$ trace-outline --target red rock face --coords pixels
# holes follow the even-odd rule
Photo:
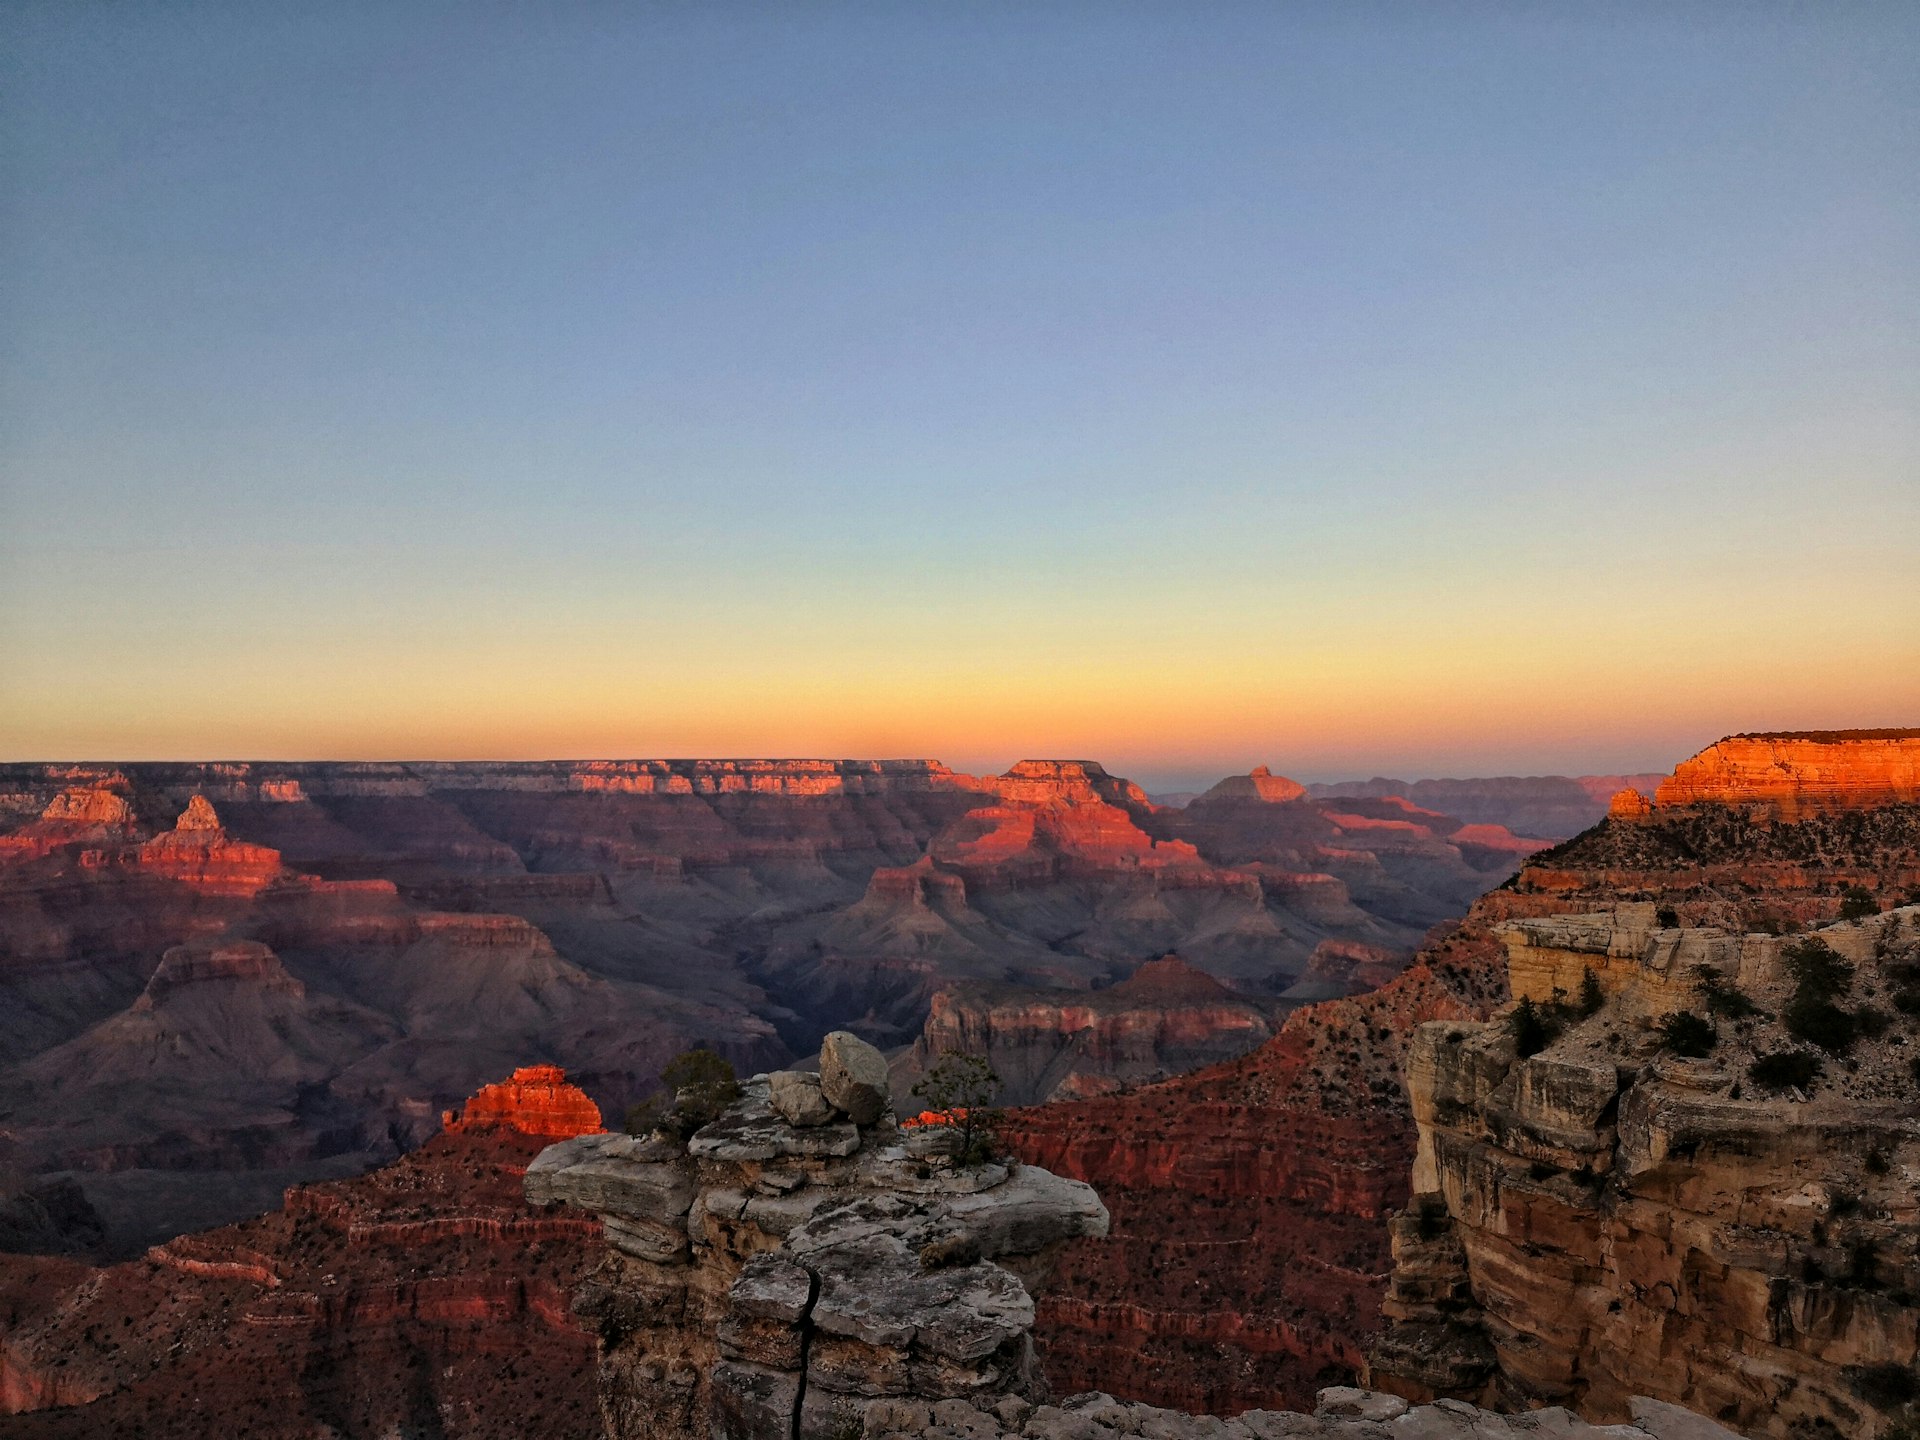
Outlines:
[[[1645,794],[1636,789],[1628,788],[1614,793],[1609,802],[1608,813],[1609,819],[1629,821],[1646,818],[1652,813],[1652,803]]]
[[[161,1237],[123,1228],[176,1210],[135,1204],[147,1169],[208,1177],[190,1211],[203,1224],[254,1212],[259,1168],[330,1174],[343,1155],[372,1165],[434,1134],[444,1110],[482,1081],[534,1058],[555,1062],[606,1115],[651,1091],[666,1060],[699,1041],[721,1048],[744,1074],[793,1062],[842,1025],[886,1046],[912,1044],[940,988],[973,982],[1085,994],[1171,951],[1236,993],[1209,1003],[1129,1004],[1126,1020],[1102,1018],[1044,1093],[1089,1094],[1236,1053],[1261,1038],[1250,1020],[1341,988],[1291,994],[1323,940],[1369,946],[1396,959],[1514,865],[1493,835],[1452,840],[1456,821],[1400,802],[1317,804],[1280,777],[1256,773],[1190,813],[1154,808],[1134,785],[1087,761],[1034,760],[979,778],[927,761],[601,761],[507,764],[0,766],[0,1122],[8,1158],[23,1171],[77,1170],[122,1247]],[[1041,1046],[1061,1044],[1057,1017],[1038,1030],[1008,1022]]]
[[[1276,1038],[1247,1057],[1132,1092],[1015,1112],[1004,1131],[1021,1158],[1094,1184],[1114,1217],[1109,1239],[1072,1244],[1039,1311],[1049,1379],[1059,1393],[1095,1388],[1163,1406],[1228,1414],[1259,1406],[1301,1408],[1328,1377],[1358,1368],[1374,1330],[1390,1261],[1383,1216],[1406,1199],[1415,1132],[1399,1088],[1400,1066],[1412,1027],[1423,1019],[1483,1014],[1501,995],[1500,946],[1484,933],[1472,931],[1431,945],[1414,967],[1374,994],[1309,1007],[1292,1014]]]
[[[167,1242],[134,1261],[101,1269],[66,1260],[0,1254],[0,1409],[8,1436],[81,1437],[136,1435],[162,1440],[220,1434],[303,1440],[315,1434],[442,1433],[476,1437],[586,1436],[600,1433],[594,1385],[595,1341],[573,1321],[567,1297],[595,1260],[601,1240],[591,1217],[533,1210],[520,1195],[526,1163],[549,1139],[509,1126],[483,1126],[443,1136],[393,1165],[354,1180],[292,1189],[282,1210],[255,1221]]]
[[[1705,805],[1742,806],[1788,821],[1813,812],[1920,802],[1920,729],[1733,736],[1716,743],[1681,764],[1657,789],[1653,804],[1662,809]]]
[[[458,1113],[448,1111],[443,1126],[450,1133],[489,1128],[504,1128],[557,1140],[603,1131],[601,1111],[580,1089],[566,1082],[565,1070],[558,1066],[540,1065],[517,1068],[508,1080],[481,1088]]]

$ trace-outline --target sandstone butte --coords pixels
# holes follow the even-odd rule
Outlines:
[[[1741,806],[1787,821],[1808,813],[1920,802],[1920,729],[1736,735],[1720,741],[1679,765],[1655,793],[1654,806],[1663,809],[1703,805]]]
[[[565,1069],[550,1064],[517,1068],[506,1081],[484,1086],[458,1110],[443,1113],[443,1129],[449,1134],[487,1128],[506,1128],[525,1134],[561,1139],[602,1132],[603,1128],[601,1111],[581,1089],[567,1082]]]

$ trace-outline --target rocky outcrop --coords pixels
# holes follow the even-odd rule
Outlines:
[[[474,1129],[501,1128],[552,1138],[568,1138],[602,1132],[601,1111],[579,1087],[567,1083],[565,1069],[551,1065],[536,1065],[517,1068],[506,1081],[482,1087],[459,1111],[447,1111],[443,1118],[444,1130],[455,1133]]]
[[[269,848],[230,839],[205,796],[195,794],[179,817],[174,829],[150,839],[137,853],[141,870],[209,892],[253,896],[282,876],[281,854]]]
[[[1188,803],[1207,804],[1225,800],[1254,800],[1265,803],[1283,803],[1299,800],[1307,796],[1307,788],[1286,777],[1273,775],[1267,766],[1258,766],[1247,775],[1227,777]]]
[[[945,1053],[954,1052],[983,1056],[1004,1082],[1003,1103],[1033,1105],[1052,1099],[1079,1099],[1161,1079],[1243,1055],[1269,1040],[1274,1030],[1273,1006],[1244,998],[1173,955],[1141,964],[1128,979],[1102,990],[1068,991],[976,983],[946,988],[935,994],[927,1020],[913,1046],[894,1063],[895,1099],[904,1099],[912,1084]],[[1404,962],[1394,959],[1390,971],[1396,974]]]
[[[1385,1310],[1396,1324],[1373,1352],[1372,1382],[1416,1398],[1448,1393],[1499,1405],[1566,1404],[1599,1421],[1625,1417],[1636,1393],[1682,1404],[1752,1435],[1875,1435],[1906,1411],[1920,1342],[1920,1213],[1913,1201],[1920,1147],[1912,1100],[1920,1035],[1920,906],[1795,937],[1658,926],[1649,905],[1506,925],[1513,991],[1546,1018],[1544,1031],[1506,1023],[1428,1023],[1417,1032],[1406,1074],[1419,1133],[1413,1205],[1394,1225],[1395,1277]],[[1813,963],[1840,1004],[1822,1019],[1802,985]],[[1552,1003],[1588,973],[1599,981],[1594,1002],[1572,1010]],[[1673,1016],[1694,1016],[1683,1044]]]
[[[535,1205],[564,1200],[601,1217],[609,1254],[575,1298],[575,1308],[600,1326],[600,1399],[609,1436],[825,1439],[859,1431],[877,1407],[912,1400],[1016,1400],[1035,1390],[1031,1293],[1065,1240],[1105,1233],[1108,1214],[1091,1188],[1030,1166],[958,1163],[940,1154],[939,1126],[904,1135],[886,1114],[863,1128],[845,1113],[825,1124],[793,1125],[771,1102],[769,1076],[756,1076],[724,1113],[682,1143],[669,1135],[582,1137],[547,1148],[529,1168],[525,1193]],[[867,1055],[837,1039],[830,1045],[841,1082],[822,1077],[824,1094],[865,1108]]]
[[[1434,940],[1412,967],[1377,992],[1296,1010],[1273,1040],[1241,1059],[1122,1094],[1013,1112],[1002,1131],[1022,1158],[1094,1184],[1113,1213],[1112,1235],[1098,1242],[1074,1242],[1061,1257],[1056,1287],[1041,1300],[1038,1323],[1050,1380],[1057,1393],[1100,1388],[1140,1402],[1231,1415],[1255,1406],[1303,1408],[1327,1375],[1350,1374],[1363,1362],[1390,1262],[1384,1217],[1405,1203],[1415,1130],[1399,1096],[1403,1047],[1420,1019],[1479,1015],[1504,994],[1490,935],[1465,933]]]
[[[594,1436],[601,1427],[592,1379],[594,1341],[568,1310],[567,1298],[591,1265],[600,1227],[588,1217],[528,1205],[520,1193],[527,1162],[548,1140],[503,1125],[460,1129],[379,1170],[355,1179],[293,1188],[278,1212],[238,1225],[169,1241],[129,1262],[98,1268],[63,1259],[0,1254],[0,1425],[9,1437],[79,1440],[108,1435],[187,1440],[219,1432],[259,1440],[307,1440],[314,1435],[455,1434],[480,1440]]]
[[[1643,1398],[1636,1402],[1630,1423],[1602,1428],[1590,1425],[1560,1409],[1545,1409],[1512,1418],[1454,1402],[1415,1406],[1392,1394],[1331,1386],[1320,1391],[1312,1414],[1254,1409],[1229,1421],[1121,1401],[1101,1392],[1076,1395],[1056,1405],[1029,1406],[1022,1403],[975,1406],[962,1401],[891,1403],[872,1407],[864,1434],[877,1440],[938,1435],[963,1436],[973,1440],[1111,1440],[1140,1436],[1142,1440],[1530,1440],[1737,1440],[1733,1433],[1679,1408]]]
[[[1920,730],[1856,730],[1738,735],[1721,740],[1680,764],[1655,792],[1654,805],[1664,810],[1704,805],[1738,807],[1754,815],[1790,821],[1818,812],[1920,803]]]

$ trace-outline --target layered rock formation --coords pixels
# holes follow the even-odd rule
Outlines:
[[[921,1035],[893,1065],[895,1099],[905,1100],[913,1083],[944,1054],[955,1052],[984,1057],[1004,1083],[1002,1103],[1027,1106],[1055,1099],[1076,1099],[1166,1078],[1248,1053],[1272,1037],[1275,1007],[1242,997],[1173,955],[1142,964],[1123,982],[1095,991],[1049,990],[974,982],[936,992]],[[1390,958],[1390,973],[1397,973],[1402,962]]]
[[[1038,1315],[1048,1373],[1056,1393],[1097,1388],[1155,1405],[1232,1415],[1252,1407],[1303,1408],[1326,1379],[1351,1374],[1362,1363],[1390,1266],[1385,1216],[1405,1203],[1415,1133],[1400,1096],[1401,1060],[1408,1035],[1423,1018],[1481,1015],[1502,996],[1491,937],[1473,930],[1435,940],[1408,971],[1372,994],[1306,1007],[1289,1016],[1276,1038],[1244,1058],[1119,1095],[1014,1112],[1002,1131],[1022,1158],[1092,1183],[1112,1211],[1112,1233],[1106,1240],[1069,1245]]]
[[[0,1414],[8,1436],[71,1440],[107,1435],[190,1440],[210,1434],[300,1440],[316,1435],[455,1434],[484,1440],[532,1435],[581,1440],[601,1433],[592,1375],[594,1340],[571,1315],[567,1298],[590,1267],[600,1227],[588,1217],[529,1206],[520,1194],[527,1163],[550,1139],[509,1125],[472,1125],[440,1137],[393,1164],[357,1179],[290,1189],[279,1212],[240,1225],[170,1240],[135,1260],[99,1269],[67,1259],[0,1255]]]
[[[1756,816],[1790,821],[1821,812],[1920,803],[1920,730],[1857,730],[1847,731],[1737,735],[1723,740],[1681,763],[1654,793],[1654,804],[1663,809],[1700,806],[1737,806]]]
[[[879,1057],[849,1036],[833,1038],[819,1089],[830,1105],[797,1125],[772,1104],[773,1078],[754,1076],[739,1100],[683,1143],[669,1136],[586,1136],[550,1147],[529,1167],[525,1192],[535,1204],[564,1200],[600,1215],[611,1248],[574,1303],[601,1328],[600,1399],[610,1437],[824,1440],[860,1431],[876,1408],[906,1400],[1017,1401],[1035,1388],[1031,1294],[1063,1241],[1105,1233],[1108,1215],[1090,1188],[1030,1166],[961,1165],[940,1153],[938,1126],[903,1136],[888,1114],[860,1127],[842,1106],[864,1112]]]
[[[0,1159],[26,1171],[75,1170],[126,1251],[151,1243],[168,1213],[212,1222],[257,1211],[263,1171],[284,1183],[381,1161],[433,1134],[441,1113],[484,1081],[534,1061],[564,1064],[603,1113],[616,1114],[651,1090],[669,1056],[704,1042],[749,1072],[809,1054],[839,1025],[890,1046],[914,1041],[939,990],[963,982],[1092,993],[1169,951],[1258,1003],[1292,990],[1326,942],[1370,947],[1395,961],[1521,858],[1441,817],[1323,805],[1264,774],[1189,812],[1160,812],[1132,785],[1088,761],[1025,761],[999,776],[962,776],[933,761],[589,761],[516,764],[0,765]],[[1224,1006],[1182,1011],[1161,1060],[1216,1058],[1244,1040],[1243,1016]],[[1096,1053],[1075,1063],[1076,1087],[1101,1089],[1143,1072],[1123,1045],[1106,1074]],[[1230,1028],[1219,1041],[1183,1029],[1212,1014]],[[110,1103],[96,1075],[133,1089],[133,1104]],[[181,1204],[145,1203],[162,1186]]]
[[[1056,1405],[981,1407],[958,1401],[894,1404],[873,1407],[864,1434],[877,1440],[930,1436],[954,1436],[977,1440],[1120,1440],[1127,1436],[1147,1440],[1529,1440],[1737,1440],[1733,1433],[1680,1408],[1645,1399],[1636,1401],[1630,1423],[1597,1428],[1560,1409],[1543,1409],[1512,1418],[1455,1402],[1412,1406],[1393,1394],[1330,1386],[1320,1392],[1312,1414],[1254,1409],[1227,1421],[1118,1400],[1100,1391],[1073,1396]]]
[[[482,1087],[458,1112],[450,1111],[443,1116],[443,1128],[448,1134],[486,1128],[507,1128],[526,1134],[562,1139],[598,1133],[603,1129],[600,1111],[581,1089],[567,1082],[564,1069],[547,1064],[517,1068],[507,1081]]]
[[[1876,1435],[1908,1411],[1920,1341],[1919,1126],[1914,1122],[1920,1026],[1920,906],[1798,937],[1659,927],[1651,905],[1504,928],[1516,996],[1549,1004],[1577,974],[1597,977],[1596,1000],[1530,1034],[1517,1024],[1431,1023],[1418,1030],[1407,1072],[1419,1134],[1414,1207],[1394,1226],[1395,1276],[1386,1311],[1397,1323],[1373,1353],[1372,1381],[1420,1398],[1446,1392],[1508,1407],[1557,1402],[1601,1421],[1624,1416],[1635,1393],[1676,1401],[1754,1435]],[[1805,989],[1809,972],[1826,976],[1843,1002],[1819,1029]],[[1694,1031],[1675,1028],[1674,1015],[1693,1015]]]

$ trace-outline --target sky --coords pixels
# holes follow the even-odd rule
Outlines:
[[[983,770],[1026,756],[1084,756],[1166,789],[1263,763],[1301,778],[1659,770],[1733,730],[1920,724],[1920,8],[1907,4],[595,4],[11,4],[0,26],[0,759],[924,755]]]

